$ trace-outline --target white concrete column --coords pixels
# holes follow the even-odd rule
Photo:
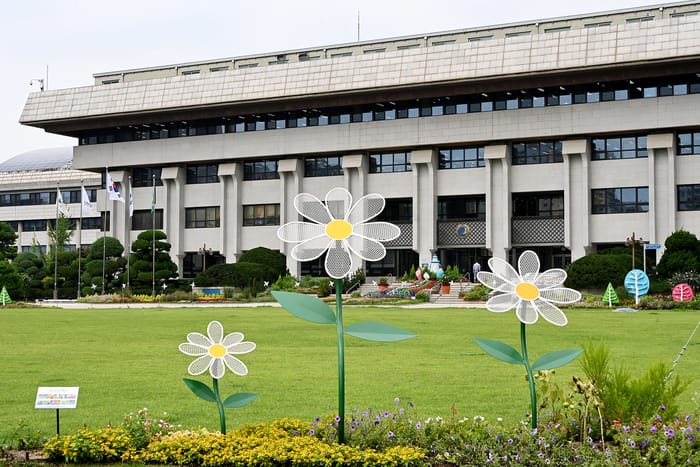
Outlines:
[[[171,245],[170,255],[172,260],[178,267],[178,274],[182,274],[184,254],[184,234],[185,218],[184,195],[185,173],[184,168],[178,167],[164,167],[161,173],[161,179],[163,183],[163,188],[158,194],[158,187],[156,187],[156,209],[160,206],[163,208],[163,230],[167,236],[167,240]]]
[[[278,164],[278,171],[280,179],[280,225],[299,220],[299,215],[294,207],[294,198],[302,191],[302,183],[304,168],[303,159],[299,158],[289,159],[280,160]],[[299,277],[302,265],[291,257],[290,252],[294,245],[279,240],[279,248],[281,253],[285,255],[287,268],[292,276]]]
[[[586,255],[591,251],[589,217],[591,212],[590,163],[591,154],[589,141],[584,139],[564,140],[562,146],[563,159],[565,168],[564,191],[564,216],[565,232],[564,245],[571,250],[571,260],[574,261]]]
[[[105,200],[107,206],[107,210],[110,211],[110,230],[109,234],[120,241],[124,247],[127,243],[126,239],[129,232],[129,222],[128,209],[129,205],[127,189],[129,172],[122,170],[111,171],[110,169],[109,173],[113,181],[119,184],[120,195],[125,201],[124,203],[110,200],[107,196]]]
[[[355,201],[366,194],[366,185],[368,158],[363,154],[351,154],[343,156],[343,161],[344,181],[345,187],[351,194]]]
[[[509,145],[492,145],[485,147],[484,157],[486,162],[487,178],[485,198],[486,204],[486,248],[491,251],[492,256],[508,261],[508,253],[511,247],[511,237],[512,197],[510,187],[510,167],[509,163],[511,150]]]
[[[649,172],[649,204],[648,229],[650,243],[658,243],[663,245],[666,238],[676,230],[676,196],[675,151],[675,138],[673,133],[647,135],[647,141]],[[663,247],[655,251],[658,262],[664,251]]]
[[[220,163],[218,169],[218,175],[220,182],[221,195],[220,214],[220,252],[226,259],[226,263],[231,263],[236,262],[240,254],[241,229],[243,219],[241,198],[240,194],[243,175],[242,163]]]
[[[438,151],[433,149],[412,151],[411,155],[413,194],[413,249],[419,254],[419,260],[430,259],[437,247],[437,195],[436,188]]]

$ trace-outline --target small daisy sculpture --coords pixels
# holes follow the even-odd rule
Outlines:
[[[378,261],[386,255],[386,249],[381,242],[393,240],[400,235],[400,228],[388,222],[369,222],[384,210],[385,200],[381,195],[371,194],[361,197],[354,205],[351,194],[343,188],[334,188],[327,193],[324,201],[310,194],[301,193],[294,198],[294,205],[298,213],[310,221],[295,221],[282,225],[278,230],[278,236],[282,241],[296,244],[289,253],[296,261],[309,261],[317,259],[326,253],[325,270],[334,281],[336,292],[336,313],[324,302],[315,297],[303,294],[275,291],[271,294],[287,311],[300,318],[320,324],[335,324],[338,338],[338,372],[339,404],[338,442],[344,443],[345,378],[344,363],[344,333],[370,341],[388,342],[399,341],[415,337],[414,333],[386,324],[369,322],[357,323],[343,328],[342,297],[343,278],[348,277],[361,265],[361,261]]]
[[[217,321],[211,321],[207,328],[207,335],[196,332],[192,332],[187,335],[187,342],[179,344],[179,350],[186,355],[196,357],[188,367],[188,374],[195,376],[201,375],[208,371],[213,380],[212,388],[201,382],[196,380],[185,378],[183,380],[190,390],[199,397],[207,401],[216,403],[219,410],[221,433],[226,434],[226,424],[224,408],[232,408],[243,407],[257,398],[257,394],[251,393],[240,393],[234,394],[223,400],[220,395],[218,382],[224,375],[226,367],[234,374],[245,377],[248,373],[248,367],[239,359],[235,355],[250,353],[256,348],[256,343],[243,341],[243,333],[236,332],[224,336],[223,326]]]
[[[562,269],[552,269],[539,273],[540,263],[538,256],[529,250],[522,253],[518,260],[518,271],[505,261],[499,258],[492,258],[487,262],[492,272],[480,271],[477,276],[478,281],[496,292],[487,302],[486,306],[489,311],[500,313],[515,309],[515,314],[520,322],[521,348],[522,354],[512,347],[499,341],[478,338],[474,341],[487,353],[500,360],[513,364],[522,364],[526,368],[530,389],[532,416],[531,420],[533,429],[537,427],[537,406],[533,372],[552,369],[568,363],[581,353],[582,349],[562,350],[549,353],[530,364],[527,352],[526,325],[535,324],[540,317],[557,326],[565,326],[568,321],[566,316],[556,304],[570,304],[581,300],[581,294],[577,291],[562,286],[568,274]]]

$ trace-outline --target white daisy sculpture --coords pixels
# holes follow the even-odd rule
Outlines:
[[[385,205],[385,200],[380,194],[368,194],[352,204],[352,195],[344,188],[334,188],[327,193],[324,202],[311,194],[301,193],[295,197],[294,204],[296,211],[312,222],[299,221],[287,223],[278,229],[278,237],[285,242],[296,243],[290,254],[296,261],[312,261],[327,253],[325,260],[325,269],[329,276],[335,279],[345,278],[358,268],[358,259],[369,261],[376,261],[385,257],[387,251],[381,242],[393,240],[400,235],[400,228],[388,222],[367,222],[381,213]]]
[[[384,210],[385,200],[380,194],[369,194],[362,197],[354,204],[350,193],[342,188],[334,188],[327,193],[324,201],[310,194],[301,193],[294,198],[294,205],[298,213],[310,221],[296,221],[285,224],[278,229],[278,237],[283,241],[296,244],[289,253],[296,261],[309,261],[317,259],[326,253],[325,268],[328,275],[333,278],[336,291],[336,313],[324,302],[315,297],[296,293],[273,291],[272,295],[287,311],[300,318],[320,324],[336,324],[338,339],[338,374],[339,402],[338,443],[344,443],[345,378],[344,365],[344,333],[370,341],[391,342],[413,338],[416,334],[387,324],[368,322],[354,324],[343,328],[342,305],[343,278],[349,277],[360,265],[360,261],[378,261],[386,255],[386,249],[381,242],[393,240],[400,235],[400,228],[388,222],[369,222]]]
[[[182,379],[190,390],[199,397],[207,401],[216,403],[219,410],[221,433],[226,434],[226,424],[224,408],[233,408],[242,407],[250,403],[258,397],[256,393],[236,393],[223,400],[220,395],[218,384],[218,380],[222,378],[227,368],[236,375],[243,376],[248,375],[248,368],[241,360],[234,356],[252,352],[256,347],[256,343],[243,341],[243,333],[236,332],[224,336],[223,326],[217,321],[211,321],[207,328],[207,335],[196,332],[192,332],[187,335],[187,342],[179,344],[179,350],[186,355],[197,357],[188,367],[188,374],[195,376],[200,375],[208,371],[214,380],[212,388],[199,381],[187,378]]]
[[[477,276],[478,281],[497,292],[487,302],[486,306],[489,311],[500,313],[514,309],[517,317],[521,323],[521,353],[505,343],[493,340],[476,338],[475,342],[487,353],[500,360],[513,364],[523,364],[526,369],[530,388],[532,416],[531,420],[533,429],[537,427],[537,407],[533,373],[537,371],[553,369],[571,361],[581,353],[581,349],[562,350],[549,353],[530,364],[527,352],[526,325],[535,324],[540,316],[554,325],[565,326],[568,321],[566,316],[556,304],[570,304],[581,300],[581,294],[577,291],[562,286],[567,275],[563,269],[552,269],[539,273],[540,263],[538,256],[529,250],[522,253],[518,260],[518,271],[505,261],[498,258],[492,258],[487,262],[492,272],[480,271]]]

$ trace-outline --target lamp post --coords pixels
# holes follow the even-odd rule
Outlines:
[[[206,244],[207,243],[204,243],[202,248],[199,248],[198,254],[202,256],[203,260],[203,267],[202,272],[206,272],[206,256],[212,254],[212,250],[211,248],[207,249]]]
[[[626,247],[627,246],[631,246],[632,248],[632,269],[635,269],[635,247],[637,244],[642,245],[644,240],[640,237],[635,239],[635,232],[633,232],[631,237],[628,237],[625,242]]]

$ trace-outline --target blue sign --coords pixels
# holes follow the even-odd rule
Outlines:
[[[661,244],[645,244],[644,247],[645,250],[652,250],[659,249],[661,248]]]

